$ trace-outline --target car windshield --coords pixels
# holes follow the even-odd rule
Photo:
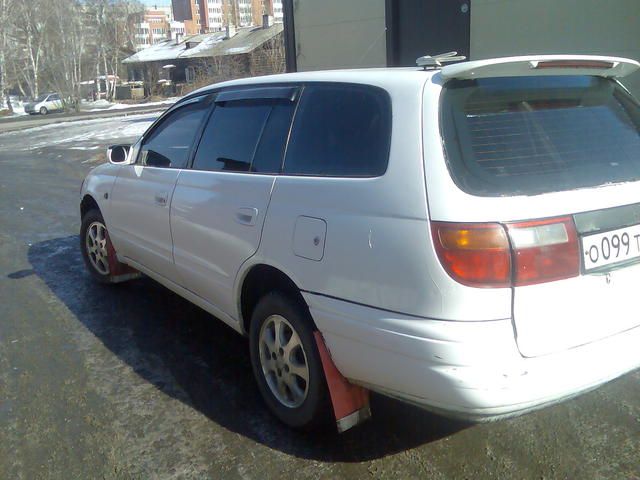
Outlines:
[[[48,96],[47,94],[44,94],[39,96],[33,101],[36,102],[36,103],[41,102],[46,100]]]
[[[640,106],[616,81],[599,77],[583,76],[538,77],[495,78],[451,81],[445,85],[442,102],[442,126],[448,165],[453,179],[460,188],[475,195],[492,196],[529,195],[631,181],[640,180]]]

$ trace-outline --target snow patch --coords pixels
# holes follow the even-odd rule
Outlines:
[[[83,107],[83,111],[93,112],[97,111],[114,110],[122,110],[134,108],[145,107],[150,106],[171,105],[175,103],[183,97],[171,97],[167,99],[160,101],[135,104],[114,103],[110,103],[105,100],[100,100],[95,102],[91,102],[90,106],[98,106],[102,108],[95,108],[86,110]],[[97,105],[99,101],[104,103]]]
[[[79,122],[66,122],[29,128],[20,131],[4,133],[3,136],[11,137],[11,136],[28,134],[32,143],[22,146],[21,150],[35,150],[46,147],[59,146],[76,150],[95,150],[103,148],[108,143],[121,138],[133,138],[141,136],[158,116],[151,114],[141,114],[124,117],[96,119]]]
[[[13,110],[13,114],[4,117],[0,117],[1,118],[11,118],[16,116],[20,116],[27,115],[27,114],[24,110],[24,102],[21,101],[16,98],[12,97],[10,97],[12,108]]]
[[[235,48],[230,48],[226,49],[225,53],[228,54],[239,54],[248,52],[251,49],[248,47],[233,47]]]

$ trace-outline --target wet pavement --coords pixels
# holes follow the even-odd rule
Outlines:
[[[95,285],[84,269],[78,247],[80,181],[90,169],[104,161],[104,146],[131,140],[147,126],[154,116],[138,116],[59,124],[0,135],[0,479],[177,478],[579,478],[627,479],[640,478],[640,372],[636,371],[579,398],[515,419],[490,424],[469,425],[451,421],[376,394],[372,399],[373,420],[341,436],[331,432],[304,434],[284,428],[268,413],[253,382],[246,340],[195,306],[146,278],[115,286]]]

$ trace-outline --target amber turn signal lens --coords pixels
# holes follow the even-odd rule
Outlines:
[[[436,251],[441,263],[449,275],[461,284],[477,287],[509,287],[511,279],[511,255],[507,235],[502,225],[496,223],[484,224],[465,224],[442,222],[432,222],[432,235]]]

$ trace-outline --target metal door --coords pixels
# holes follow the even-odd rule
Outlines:
[[[469,56],[470,46],[470,32],[471,0],[386,0],[387,54],[387,62],[389,66],[414,66],[417,58],[424,55],[432,55],[452,51],[456,51],[461,55]]]

